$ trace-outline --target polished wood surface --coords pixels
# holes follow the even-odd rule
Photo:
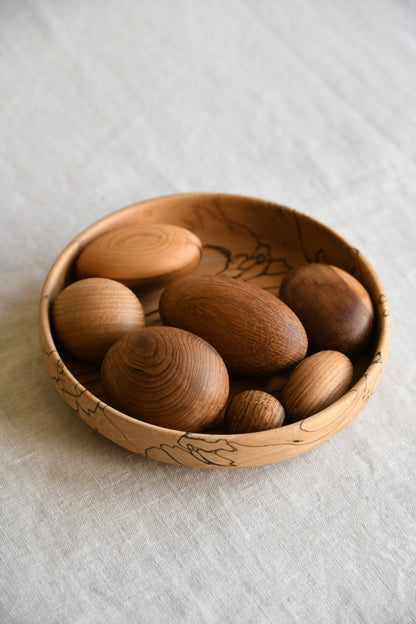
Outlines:
[[[173,283],[164,290],[160,300],[159,311],[164,324],[182,328],[201,336],[218,350],[231,372],[249,375],[270,375],[279,373],[292,368],[305,357],[307,350],[307,338],[304,328],[294,313],[274,295],[252,284],[222,276],[198,275],[191,275]]]
[[[138,290],[161,287],[182,276],[194,270],[200,262],[202,254],[202,245],[198,237],[187,229],[171,224],[150,223],[126,227],[116,228],[95,239],[83,249],[76,263],[76,271],[78,278],[98,276],[115,279],[132,288]]]
[[[168,428],[198,432],[210,425],[218,416],[227,401],[229,386],[228,372],[222,359],[212,346],[198,336],[177,328],[167,327],[147,327],[124,336],[111,347],[104,358],[101,370],[101,379],[109,404],[131,416],[152,424]]]
[[[301,320],[306,330],[311,348],[315,350],[333,349],[349,354],[357,355],[363,350],[370,339],[374,323],[374,311],[370,296],[360,282],[354,277],[340,268],[324,264],[310,263],[301,266],[287,274],[282,283],[279,296],[294,310]]]
[[[339,432],[365,407],[380,380],[388,351],[389,335],[389,310],[385,292],[377,274],[363,254],[328,227],[309,217],[289,208],[262,199],[214,193],[190,193],[157,198],[134,204],[109,215],[86,229],[65,248],[50,270],[42,291],[40,307],[40,334],[45,365],[55,386],[62,397],[88,425],[119,445],[150,458],[173,464],[204,468],[232,468],[271,463],[300,454],[327,440]],[[92,240],[116,228],[137,225],[144,223],[170,223],[192,230],[203,243],[203,256],[196,273],[210,275],[224,275],[253,284],[278,296],[283,277],[288,271],[310,262],[327,263],[343,269],[362,283],[370,295],[375,312],[375,327],[372,341],[357,361],[353,358],[355,373],[352,387],[339,399],[327,408],[304,419],[272,430],[245,434],[212,434],[163,428],[137,420],[110,406],[100,388],[100,382],[92,370],[84,371],[82,363],[67,358],[58,348],[51,331],[50,314],[51,307],[58,294],[75,278],[74,266],[78,255]],[[158,312],[159,291],[148,293],[144,303],[147,324],[160,324]]]
[[[79,359],[96,362],[101,361],[109,347],[118,339],[125,334],[144,326],[145,322],[144,312],[140,301],[132,291],[122,284],[116,281],[102,278],[90,278],[77,281],[66,287],[57,297],[52,308],[52,319],[55,332],[60,343],[68,352]]]
[[[285,409],[287,423],[299,421],[324,409],[342,397],[350,389],[353,378],[353,365],[347,356],[339,352],[327,350],[316,353],[304,359],[290,374],[283,390],[281,399]]]
[[[224,420],[224,426],[227,433],[235,434],[238,433],[248,433],[267,430],[282,426],[285,416],[285,412],[281,403],[273,396],[265,392],[258,390],[248,390],[240,393],[235,396],[227,409]]]

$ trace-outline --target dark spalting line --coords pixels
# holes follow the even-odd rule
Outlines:
[[[353,388],[348,391],[356,395],[361,394],[362,400],[365,402],[371,396],[373,392],[373,388],[368,388],[368,375],[366,372],[363,376],[364,381],[364,385],[361,384],[359,388]],[[377,352],[375,356],[370,365],[379,364],[382,368],[383,360],[382,362],[381,352]],[[309,433],[313,431],[313,432],[318,431],[321,429],[325,429],[328,425],[324,425],[320,428],[315,429],[311,430],[308,429],[302,424],[306,421],[304,420],[300,422],[300,429]],[[334,421],[338,423],[339,419],[343,416],[344,412]],[[383,370],[380,369],[379,376]],[[343,417],[341,421],[342,423]]]
[[[311,260],[306,250],[306,249],[300,224],[300,218],[302,217],[301,213],[296,212],[298,211],[293,211],[293,213],[300,242],[303,253],[306,260],[310,264]]]
[[[48,357],[52,355],[53,353],[57,353],[57,351],[58,350],[54,349],[50,351],[42,350],[42,353]]]
[[[354,258],[354,265],[351,271],[351,273],[358,281],[362,282],[362,276],[361,259],[360,252],[358,248],[352,247],[350,248]]]
[[[50,375],[52,380],[63,394],[67,395],[75,399],[75,407],[71,408],[77,413],[80,418],[82,418],[81,414],[83,414],[87,417],[93,416],[99,413],[111,424],[114,429],[118,431],[121,436],[134,448],[140,453],[141,449],[134,444],[125,434],[120,428],[115,425],[115,424],[105,411],[109,406],[105,403],[99,400],[97,402],[92,408],[85,409],[78,400],[88,390],[78,383],[73,387],[76,393],[68,391],[64,386],[61,378],[59,375],[59,370],[63,373],[64,365],[60,359],[57,363],[58,369],[58,376]],[[49,352],[50,353],[45,352],[46,355],[51,355],[52,353],[56,353],[56,350]],[[98,430],[94,427],[91,427],[96,431]]]
[[[381,364],[383,363],[382,360],[381,352],[379,351],[378,351],[375,356],[371,363],[372,364]]]
[[[208,465],[224,466],[224,460],[230,466],[234,466],[235,462],[230,458],[223,455],[223,453],[234,453],[237,449],[227,441],[223,439],[208,441],[202,438],[198,438],[192,437],[196,434],[188,433],[178,438],[178,444],[174,445],[163,444],[156,446],[149,447],[144,451],[147,457],[152,458],[152,451],[161,451],[166,454],[179,465],[185,465],[175,456],[174,452],[176,448],[182,455],[184,451],[203,464]],[[204,448],[194,443],[199,441],[205,444]],[[215,445],[215,448],[210,449],[207,445]],[[223,443],[223,447],[218,447],[218,443]],[[220,457],[222,461],[219,461]]]
[[[306,250],[306,246],[304,240],[301,225],[301,220],[304,215],[294,210],[294,215],[299,238],[302,250],[306,260],[308,263],[313,262],[331,264],[331,262],[324,248],[320,248],[316,250],[314,259],[312,260]],[[359,250],[355,248],[351,248],[355,255],[355,259],[354,264],[350,273],[360,281],[362,281],[362,275]]]
[[[221,270],[218,274],[220,274],[228,270],[230,265],[232,261],[232,255],[229,249],[226,248],[220,245],[204,244],[204,249],[212,249],[219,252],[220,254],[224,256],[225,260],[225,268]]]
[[[389,310],[387,298],[385,294],[380,294],[378,301],[378,304],[382,306],[383,306],[383,308],[382,312],[384,317],[388,317],[390,315]]]
[[[154,450],[158,451],[159,450],[166,454],[169,457],[177,464],[183,466],[184,464],[176,459],[167,449],[173,449],[178,448],[180,447],[165,445],[167,444],[162,444],[159,446],[148,447],[144,452],[144,455],[149,459],[154,459],[150,453]]]
[[[224,466],[224,461],[216,461],[215,457],[227,460],[230,467],[237,465],[235,460],[230,457],[224,457],[225,454],[237,452],[239,448],[266,448],[284,446],[314,446],[321,441],[326,440],[331,433],[337,431],[344,421],[349,418],[349,406],[334,420],[332,429],[329,429],[327,424],[318,429],[310,430],[305,427],[305,419],[299,423],[300,430],[309,433],[319,433],[320,429],[322,430],[322,435],[313,439],[313,441],[304,441],[301,439],[287,440],[286,442],[257,445],[246,444],[234,441],[230,442],[222,437],[211,442],[203,438],[195,437],[195,434],[189,433],[185,434],[179,438],[177,445],[172,445],[163,444],[146,448],[144,452],[147,457],[152,458],[152,451],[158,451],[166,454],[175,462],[180,465],[185,465],[175,455],[175,448],[182,454],[184,451],[202,463],[207,465]],[[361,394],[364,402],[371,396],[373,390],[367,386],[368,382],[367,373],[364,377],[364,388],[349,390],[356,394]],[[383,365],[381,352],[377,352],[371,364]],[[209,444],[213,444],[217,447],[213,449],[205,448]],[[198,440],[205,445],[197,446]],[[209,460],[205,455],[210,454]]]
[[[300,429],[308,433],[316,433],[321,430],[325,430],[325,433],[320,437],[314,438],[313,443],[328,439],[328,435],[329,435],[338,430],[339,426],[347,419],[349,415],[348,412],[348,408],[337,417],[331,424],[334,425],[328,430],[328,425],[315,429],[307,429],[304,425],[304,420],[300,424]],[[310,442],[303,443],[306,445],[310,444]]]
[[[115,430],[119,432],[123,439],[139,453],[142,454],[143,450],[132,442],[130,438],[127,437],[123,430],[118,427],[109,416],[106,412],[106,410],[109,406],[107,404],[100,402],[102,404],[101,411],[101,412],[104,417],[111,425]]]
[[[269,209],[278,210],[280,216],[284,218],[287,216],[287,209],[285,209],[280,205],[270,201],[269,202],[268,200],[267,205]]]
[[[230,466],[236,466],[236,461],[222,454],[238,452],[238,448],[266,448],[282,446],[309,446],[311,442],[304,442],[299,439],[279,443],[256,445],[244,444],[235,441],[231,442],[223,438],[217,439],[211,442],[203,438],[199,438],[192,434],[186,433],[178,439],[178,444],[172,446],[165,444],[144,448],[144,456],[151,458],[152,451],[160,451],[166,454],[175,462],[180,465],[185,465],[177,459],[173,453],[176,448],[182,453],[186,452],[203,464],[219,466],[224,466],[224,459]],[[61,376],[65,368],[63,361],[59,359],[55,365],[58,375],[50,375],[51,379],[57,386],[61,392],[75,399],[76,406],[75,411],[79,414],[84,414],[88,417],[100,412],[104,417],[126,442],[140,453],[142,452],[111,419],[106,412],[107,404],[99,400],[93,409],[83,409],[78,400],[87,390],[79,382],[74,386],[75,393],[71,392],[64,387]],[[326,425],[322,426],[322,430],[326,429],[325,434],[313,440],[313,444],[327,438],[329,433],[336,430],[348,416],[348,409],[334,421],[334,426],[329,432]],[[349,390],[356,394],[361,393],[363,402],[368,400],[374,391],[368,387],[368,377],[367,373],[363,375],[365,388]],[[381,352],[377,352],[371,364],[383,364]],[[309,433],[319,431],[319,428],[315,430],[309,430],[304,427],[304,420],[299,423],[300,429]],[[210,444],[216,445],[213,449],[203,447],[194,443],[199,441],[204,443],[205,447]],[[56,349],[42,352],[48,357],[57,352]],[[222,442],[223,446],[218,447]]]
[[[197,447],[194,443],[197,439],[193,438],[187,438],[188,433],[178,439],[178,445],[169,445],[163,444],[146,448],[144,452],[147,457],[152,458],[152,451],[160,451],[166,454],[179,465],[185,465],[174,454],[175,448],[182,453],[185,451],[203,464],[209,465],[224,466],[224,462],[215,461],[215,457],[220,457],[228,462],[228,466],[237,466],[236,461],[228,457],[224,457],[224,454],[238,452],[239,448],[245,448],[258,449],[285,446],[309,446],[327,438],[327,432],[319,438],[306,442],[297,439],[291,441],[289,440],[284,442],[258,445],[246,444],[234,441],[230,442],[224,439],[219,439],[212,442],[214,445],[224,441],[229,448],[228,449],[218,448],[212,450],[208,450],[202,447]],[[182,445],[182,441],[184,438],[192,440],[193,444]],[[210,459],[205,457],[206,454],[213,454]],[[201,438],[201,442],[207,443],[205,439]]]
[[[178,444],[173,446],[163,444],[145,449],[146,456],[151,457],[151,450],[158,450],[168,454],[177,464],[185,465],[174,456],[173,451],[177,448],[182,454],[184,450],[202,463],[209,465],[224,466],[223,462],[215,461],[214,457],[217,456],[227,460],[229,466],[237,466],[236,462],[232,459],[224,456],[223,454],[237,452],[239,448],[267,448],[283,446],[315,446],[321,441],[325,441],[332,433],[337,431],[344,421],[349,418],[349,406],[332,422],[333,427],[329,429],[327,424],[317,429],[309,430],[304,426],[305,420],[299,423],[300,430],[309,433],[317,433],[320,429],[325,432],[319,437],[314,437],[313,441],[304,441],[300,439],[289,440],[284,442],[258,445],[246,444],[234,441],[231,442],[223,438],[218,439],[211,443],[216,445],[222,443],[229,448],[217,448],[212,450],[208,450],[202,447],[198,447],[195,443],[198,439],[206,445],[212,442],[208,442],[203,438],[197,438],[193,436],[196,434],[185,434],[178,439]],[[364,387],[349,390],[357,395],[361,394],[362,401],[366,403],[373,393],[373,388],[368,388],[368,375],[364,374]],[[378,352],[371,364],[377,364],[382,365],[381,353]],[[204,455],[201,459],[201,454],[207,453],[212,453],[212,459],[208,460]],[[170,448],[170,453],[165,449]],[[185,439],[188,443],[184,444]]]
[[[321,249],[318,249],[315,255],[315,262],[320,263],[330,264],[328,257],[324,249],[323,248],[319,248]]]
[[[49,376],[63,394],[67,395],[76,399],[80,398],[80,397],[88,390],[79,383],[77,383],[74,387],[75,392],[79,386],[81,390],[76,393],[70,391],[64,387],[62,380],[58,372],[58,376],[51,375]]]
[[[368,373],[364,373],[363,378],[365,384],[360,384],[360,388],[351,388],[350,392],[351,392],[357,396],[360,395],[363,403],[367,403],[369,399],[370,399],[374,392],[374,387],[368,387]],[[377,379],[381,375],[382,371],[382,367],[383,363],[380,350],[378,351],[375,356],[370,365],[376,364],[380,364],[380,370]],[[345,419],[344,415],[345,412],[344,410],[334,422],[337,425],[330,431],[334,431]],[[311,430],[303,426],[304,421],[301,420],[300,429],[309,433],[319,431],[320,428]],[[325,429],[327,425],[325,425],[320,429]],[[347,411],[348,413],[348,406]]]
[[[234,220],[230,218],[225,214],[221,205],[221,197],[220,195],[213,199],[213,203],[216,209],[223,221],[225,223],[230,226],[236,226],[245,230],[257,241],[258,245],[263,245],[269,248],[270,252],[270,245],[263,243],[260,238],[255,231],[245,224],[241,222]]]
[[[371,394],[371,390],[368,385],[368,375],[366,372],[363,376],[364,382],[364,387],[362,391],[361,398],[362,401],[365,402],[370,398]]]
[[[221,246],[207,244],[203,247],[207,249],[212,249],[219,252],[225,259],[225,267],[218,272],[219,276],[231,269],[238,271],[234,279],[244,279],[245,274],[252,270],[257,266],[265,265],[256,275],[246,279],[247,282],[257,279],[263,276],[272,277],[282,275],[292,268],[285,257],[282,256],[274,258],[271,254],[269,247],[266,255],[262,252],[252,254],[244,253],[236,254],[234,257],[229,250]],[[284,267],[281,271],[275,270],[270,270],[270,266],[276,262],[280,262]],[[231,266],[236,261],[236,267]],[[247,264],[250,266],[244,267],[243,264]],[[263,245],[268,249],[269,245]],[[254,251],[259,251],[258,248]],[[274,288],[272,286],[267,288]]]

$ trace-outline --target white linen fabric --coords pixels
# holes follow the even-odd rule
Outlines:
[[[416,372],[415,347],[416,233],[416,5],[410,0],[293,1],[145,0],[1,0],[0,11],[1,156],[0,405],[0,621],[4,624],[127,623],[414,623],[416,618],[415,514]],[[105,214],[141,199],[183,191],[217,191],[253,195],[290,205],[334,227],[365,254],[381,276],[390,304],[392,320],[391,350],[383,378],[371,402],[343,432],[307,454],[268,466],[232,471],[207,471],[169,466],[129,453],[90,430],[59,398],[43,367],[38,345],[37,306],[43,280],[56,255],[76,234]]]

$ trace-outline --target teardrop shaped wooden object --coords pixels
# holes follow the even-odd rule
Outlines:
[[[98,276],[114,279],[136,290],[162,287],[174,280],[187,274],[192,271],[199,265],[202,254],[202,244],[198,237],[187,229],[170,224],[148,223],[115,229],[97,238],[84,248],[76,262],[76,273],[79,278]]]
[[[229,386],[228,374],[224,362],[214,348],[201,338],[183,330],[170,327],[147,327],[124,336],[106,353],[101,370],[101,377],[104,389],[111,405],[129,415],[154,425],[184,431],[199,432],[212,423],[224,407],[228,396]]]
[[[286,412],[286,418],[285,425],[308,417],[324,409],[340,398],[350,388],[353,377],[353,365],[345,354],[335,351],[328,350],[315,353],[302,361],[290,374],[282,393],[281,400]]]
[[[176,326],[199,335],[213,345],[223,358],[230,371],[245,375],[274,374],[292,368],[307,354],[307,339],[305,331],[297,316],[279,299],[265,290],[248,283],[220,276],[198,275],[190,275],[169,285],[163,292],[159,304],[159,310],[162,321],[165,325]]]
[[[73,283],[66,287],[57,297],[52,307],[52,320],[54,329],[60,342],[70,354],[80,359],[95,362],[101,361],[109,347],[124,334],[145,326],[145,317],[141,303],[134,293],[124,285],[116,281],[103,278],[88,278]]]
[[[310,347],[314,350],[336,350],[348,354],[357,354],[364,349],[372,333],[374,318],[373,306],[369,295],[360,282],[347,272],[337,267],[324,264],[312,263],[303,265],[287,274],[282,282],[279,296],[298,316],[302,322],[307,333]]]
[[[235,396],[228,407],[224,419],[224,425],[228,433],[232,434],[239,433],[248,433],[276,428],[282,426],[285,416],[284,408],[276,398],[265,392],[258,390],[248,390],[240,393]]]

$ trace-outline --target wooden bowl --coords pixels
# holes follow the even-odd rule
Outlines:
[[[232,468],[268,464],[300,454],[332,437],[348,424],[368,402],[380,379],[388,351],[389,333],[389,312],[385,294],[377,274],[362,254],[330,228],[297,211],[265,200],[235,195],[207,193],[188,193],[161,197],[134,204],[108,215],[79,234],[61,253],[50,270],[43,287],[40,305],[40,332],[42,353],[47,370],[60,395],[90,427],[122,447],[150,458],[173,464],[204,468]],[[75,280],[74,264],[81,250],[93,239],[113,229],[141,223],[168,223],[182,226],[194,232],[202,240],[204,252],[198,273],[225,275],[257,285],[278,295],[280,284],[287,271],[307,262],[323,262],[340,267],[357,278],[368,290],[375,308],[376,325],[371,346],[366,353],[353,360],[355,372],[353,386],[337,401],[323,410],[303,420],[274,429],[251,433],[227,435],[220,430],[209,433],[193,433],[162,428],[140,421],[112,408],[105,401],[99,378],[99,369],[93,365],[71,359],[56,345],[50,319],[52,303],[63,288]],[[146,314],[146,325],[160,324],[158,312],[159,291],[147,293],[141,300]],[[237,379],[238,390],[260,387],[245,380]]]

